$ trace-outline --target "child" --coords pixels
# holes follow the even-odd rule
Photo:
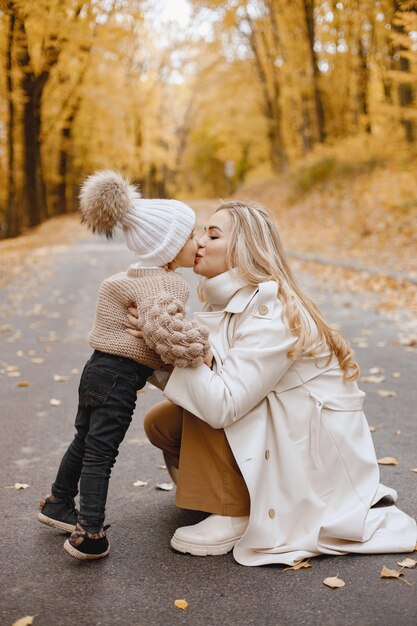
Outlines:
[[[122,226],[127,246],[137,254],[138,261],[127,270],[104,280],[100,288],[95,320],[89,339],[93,352],[82,373],[79,389],[79,405],[75,422],[76,434],[62,460],[50,495],[41,501],[38,519],[43,523],[72,533],[63,548],[72,556],[79,559],[97,559],[108,555],[109,543],[103,526],[109,478],[121,443],[130,424],[135,407],[137,390],[142,389],[154,369],[160,369],[166,364],[183,367],[200,365],[208,351],[208,333],[206,329],[184,319],[184,307],[189,295],[189,286],[174,269],[193,266],[197,246],[194,236],[195,215],[192,209],[179,201],[141,199],[139,192],[116,172],[102,171],[88,178],[82,187],[80,201],[82,219],[93,231],[111,237],[116,226]],[[128,306],[138,307],[144,339],[135,338],[126,332]],[[80,485],[80,510],[76,512],[74,499]]]

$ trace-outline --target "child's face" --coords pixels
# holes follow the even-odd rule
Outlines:
[[[196,237],[194,229],[183,247],[173,261],[175,267],[187,267],[189,268],[194,266],[195,258],[198,246]]]

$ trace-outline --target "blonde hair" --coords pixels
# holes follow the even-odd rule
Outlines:
[[[329,324],[313,301],[304,291],[296,279],[289,265],[277,226],[265,208],[260,204],[251,202],[231,201],[220,205],[215,211],[225,210],[229,212],[232,222],[232,227],[226,262],[230,268],[236,268],[240,277],[249,284],[254,285],[270,280],[275,280],[278,285],[278,296],[283,304],[283,314],[291,332],[298,340],[288,353],[288,357],[293,359],[318,356],[322,351],[323,345],[327,345],[330,353],[328,363],[334,354],[339,362],[345,380],[352,381],[358,378],[360,372],[359,367],[354,359],[352,350],[338,328]],[[317,335],[312,335],[306,310],[317,326]]]

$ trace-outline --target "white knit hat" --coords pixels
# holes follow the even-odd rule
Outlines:
[[[137,254],[139,266],[146,267],[162,266],[174,259],[187,241],[195,225],[195,212],[184,203],[174,200],[141,198],[139,191],[120,174],[110,170],[104,170],[96,173],[88,178],[82,185],[80,193],[80,208],[83,222],[87,224],[93,232],[102,233],[111,238],[116,227],[121,225],[125,238],[127,247]]]

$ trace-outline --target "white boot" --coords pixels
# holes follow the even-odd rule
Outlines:
[[[248,524],[249,517],[234,517],[215,515],[211,515],[197,524],[178,528],[171,539],[171,546],[176,550],[183,553],[187,553],[197,556],[208,556],[223,555],[230,551],[245,532]]]

